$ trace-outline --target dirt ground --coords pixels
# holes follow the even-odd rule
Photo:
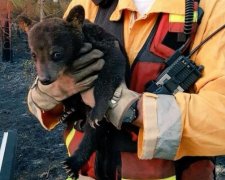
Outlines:
[[[16,160],[16,180],[64,180],[66,176],[64,169],[63,170],[60,163],[67,155],[66,150],[62,139],[63,125],[59,125],[56,129],[50,132],[43,129],[35,118],[28,111],[26,103],[26,98],[28,90],[35,76],[32,62],[30,60],[29,51],[27,47],[25,35],[17,33],[14,37],[13,44],[13,53],[14,55],[12,63],[3,62],[0,58],[0,131],[6,131],[12,129],[16,130],[18,134]],[[220,180],[225,179],[225,158],[221,157],[217,159],[217,166],[216,171],[218,175],[216,179]],[[83,180],[87,178],[79,178]]]
[[[2,132],[10,130],[17,130],[17,136],[16,169],[16,180],[65,180],[67,176],[60,163],[67,157],[67,152],[62,137],[64,126],[60,125],[55,129],[50,132],[43,129],[38,121],[32,116],[28,110],[26,102],[27,93],[35,77],[34,65],[30,59],[30,55],[25,34],[21,32],[15,31],[13,33],[13,62],[2,62],[2,55],[0,49],[0,131]],[[80,180],[90,180],[90,178],[82,177],[81,175]]]
[[[0,61],[0,131],[6,131],[12,129],[17,131],[18,136],[17,145],[16,168],[16,179],[21,180],[53,179],[57,180],[61,180],[65,179],[65,172],[61,167],[60,163],[66,156],[66,150],[62,138],[62,133],[63,127],[60,126],[51,132],[49,132],[43,129],[38,122],[29,112],[26,103],[26,96],[29,88],[35,76],[32,63],[29,57],[29,51],[27,48],[27,44],[24,38],[24,34],[21,34],[20,37],[16,38],[17,42],[13,42],[13,53],[14,55],[12,63],[7,63]]]

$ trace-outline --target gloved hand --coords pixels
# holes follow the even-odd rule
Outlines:
[[[102,59],[103,53],[96,49],[92,49],[92,44],[86,43],[83,48],[81,48],[80,52],[81,56],[75,60],[72,66],[73,72],[66,72],[59,76],[57,80],[52,83],[48,85],[43,85],[37,78],[34,84],[31,88],[31,96],[34,103],[40,108],[44,110],[50,110],[58,104],[63,100],[75,94],[83,91],[88,89],[93,86],[94,81],[98,78],[97,72],[101,70],[104,64],[104,60]],[[95,73],[95,75],[91,74]]]
[[[123,122],[128,122],[130,123],[137,118],[138,114],[137,109],[138,103],[139,97],[140,99],[140,94],[137,93],[128,89],[125,83],[121,83],[121,84],[116,90],[113,96],[113,97],[109,103],[110,106],[106,113],[106,117],[108,121],[112,123],[117,129],[121,129],[121,126]],[[94,88],[92,88],[88,90],[81,93],[82,98],[85,104],[90,105],[88,106],[94,107],[95,102],[94,99],[93,92]]]
[[[126,122],[128,123],[132,123],[138,116],[138,112],[137,107],[138,101],[140,97],[140,94],[128,89],[124,82],[117,88],[117,89],[114,94],[113,98],[111,100],[109,109],[108,109],[106,114],[107,120],[113,124],[117,129],[121,129],[121,125]]]

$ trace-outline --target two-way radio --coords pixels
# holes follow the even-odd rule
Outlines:
[[[201,77],[204,67],[201,65],[196,65],[190,58],[196,51],[200,49],[200,47],[204,44],[220,31],[225,28],[225,24],[224,24],[211,34],[197,46],[190,52],[188,56],[184,56],[183,54],[184,44],[182,47],[175,51],[175,53],[165,61],[165,63],[167,67],[165,69],[159,76],[155,81],[151,81],[147,83],[145,91],[148,92],[152,92],[156,94],[174,94],[178,92],[178,91],[183,92],[189,89],[191,85],[192,85]]]

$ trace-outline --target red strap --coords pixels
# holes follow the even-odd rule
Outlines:
[[[159,74],[163,69],[165,65],[165,64],[153,62],[144,62],[140,61],[139,63],[138,61],[133,70],[133,72],[132,74],[130,88],[135,91],[141,93],[143,92],[145,88],[145,84],[150,81],[153,80],[155,80]]]
[[[174,50],[167,46],[162,43],[165,37],[169,30],[169,14],[163,14],[159,25],[156,33],[153,40],[149,50],[156,55],[157,55],[165,59],[166,59],[171,56],[174,52]]]

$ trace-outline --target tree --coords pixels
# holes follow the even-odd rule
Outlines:
[[[12,61],[12,52],[11,35],[11,29],[10,25],[11,17],[11,5],[9,1],[7,0],[1,0],[1,7],[0,12],[1,12],[0,16],[0,20],[1,34],[0,32],[1,37],[1,41],[2,47],[1,46],[2,52],[2,60],[5,61]]]

